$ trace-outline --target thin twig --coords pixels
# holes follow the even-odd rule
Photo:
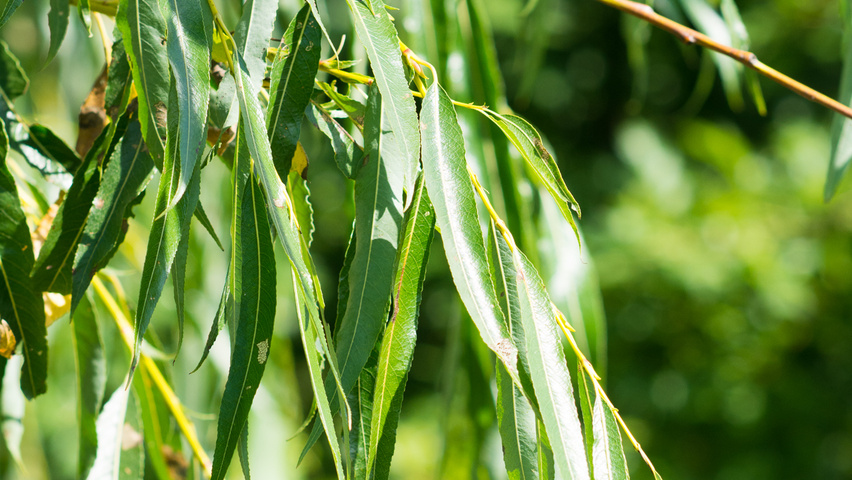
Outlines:
[[[822,105],[852,119],[852,108],[841,103],[787,76],[759,61],[754,53],[724,45],[697,31],[656,13],[651,6],[629,0],[597,0],[602,3],[632,15],[673,34],[687,44],[696,44],[730,57],[807,99]]]

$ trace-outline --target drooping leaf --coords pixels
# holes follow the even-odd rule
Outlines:
[[[220,409],[212,474],[214,480],[223,479],[247,419],[254,396],[259,386],[268,357],[275,313],[276,293],[276,275],[272,239],[262,191],[251,174],[243,197],[241,222],[237,236],[242,248],[242,290],[236,336],[230,368]]]
[[[0,40],[0,87],[5,95],[7,101],[13,101],[18,97],[25,93],[29,85],[29,81],[17,58],[13,55],[4,41]],[[8,2],[7,7],[15,1]],[[0,27],[4,21],[0,19]]]
[[[197,365],[191,373],[193,373],[199,369],[207,357],[219,333],[224,327],[226,323],[227,315],[226,310],[230,293],[229,286],[229,281],[226,281],[220,298],[220,302],[210,330],[208,334],[207,340],[200,359]]]
[[[312,103],[306,110],[305,114],[310,122],[330,139],[332,148],[334,152],[335,161],[338,167],[347,178],[353,179],[356,168],[357,162],[363,158],[363,152],[349,132],[334,119],[322,108]]]
[[[852,120],[840,114],[835,114],[832,122],[831,139],[831,154],[829,160],[827,176],[824,192],[824,198],[827,203],[834,195],[852,160]],[[843,65],[840,82],[840,92],[837,100],[848,106],[852,100],[852,47],[847,45],[844,52]],[[847,35],[852,31],[852,21],[848,20],[844,23]]]
[[[555,319],[556,314],[538,273],[523,253],[515,249],[514,256],[517,273],[517,283],[527,351],[533,385],[539,405],[539,409],[553,453],[554,461],[559,471],[571,479],[589,479],[589,469],[584,446],[584,439],[573,394],[571,380]]]
[[[144,448],[142,426],[135,400],[131,398],[129,390],[120,385],[113,393],[105,405],[97,421],[97,434],[98,440],[97,457],[87,477],[88,480],[116,479],[123,480],[134,480],[143,478],[144,470]]]
[[[593,405],[591,399],[587,378],[581,360],[578,359],[578,365],[577,369],[578,377],[577,383],[578,385],[578,399],[581,409],[585,444],[587,460],[589,464],[592,478],[596,478],[596,472],[594,466],[593,454],[594,438],[592,419]]]
[[[396,427],[400,413],[399,408],[413,357],[421,297],[429,251],[434,233],[435,216],[421,177],[416,185],[412,207],[407,211],[402,238],[397,257],[393,285],[393,308],[390,320],[385,329],[380,349],[372,406],[367,477],[373,469],[374,462],[389,465],[395,441]],[[385,457],[377,460],[377,449],[383,444],[388,445]],[[381,474],[385,469],[376,467],[376,478],[385,478]]]
[[[556,476],[554,461],[554,456],[543,424],[541,420],[537,418],[537,437],[538,465],[540,478],[550,480],[555,480]]]
[[[177,94],[177,103],[169,103],[170,108],[176,108],[179,112],[178,131],[169,131],[170,137],[178,132],[176,153],[180,161],[174,161],[173,166],[177,167],[176,189],[171,195],[168,209],[172,208],[182,197],[195,171],[195,167],[203,153],[207,133],[206,129],[210,74],[210,55],[200,1],[190,1],[168,0],[168,12],[166,18],[168,37],[167,54]]]
[[[267,129],[272,150],[273,161],[280,178],[285,179],[290,169],[290,161],[296,151],[304,112],[309,103],[321,55],[321,34],[316,20],[312,14],[309,5],[305,4],[291,22],[280,43],[270,76],[270,96],[267,111]]]
[[[107,114],[113,121],[123,114],[130,100],[130,88],[132,84],[132,72],[128,57],[125,51],[125,46],[121,36],[121,31],[117,29],[113,33],[117,36],[112,46],[111,58],[107,75],[107,83],[104,95],[104,108]]]
[[[8,142],[2,120],[0,120],[0,213],[0,286],[0,317],[8,322],[24,357],[21,374],[21,389],[29,400],[46,391],[45,379],[47,375],[47,346],[44,305],[41,293],[35,286],[29,275],[34,263],[33,248],[29,230],[14,180],[7,166]]]
[[[382,0],[372,0],[368,3],[356,0],[346,0],[352,13],[356,32],[365,48],[381,94],[389,128],[397,138],[399,153],[403,167],[404,189],[408,194],[406,206],[410,204],[419,167],[420,151],[420,135],[414,101],[405,76],[396,28],[386,12],[386,6]]]
[[[50,63],[58,51],[64,39],[69,23],[69,2],[62,0],[50,0],[51,9],[48,15],[48,23],[50,30],[50,43],[48,53],[45,64]]]
[[[169,66],[166,47],[167,29],[158,0],[121,0],[115,20],[120,31],[131,68],[134,86],[138,94],[141,129],[150,153],[158,167],[162,166],[165,152],[165,144],[163,140],[167,122],[167,105],[172,104],[169,100]]]
[[[370,89],[368,109],[365,121],[365,154],[362,165],[355,178],[355,254],[349,273],[349,295],[344,315],[335,338],[338,362],[344,392],[352,388],[371,352],[384,325],[390,302],[393,279],[393,270],[402,218],[403,173],[398,153],[399,143],[394,134],[387,134],[386,106],[376,87]]]
[[[323,92],[332,102],[335,106],[348,116],[359,130],[363,130],[364,126],[364,120],[366,109],[365,104],[347,95],[338,92],[334,86],[324,82],[317,82],[317,84]]]
[[[73,329],[72,341],[77,375],[77,412],[79,433],[78,478],[85,478],[95,461],[98,450],[98,436],[96,428],[96,422],[101,409],[106,381],[106,363],[103,344],[94,311],[88,299],[83,297],[79,310],[72,323]]]
[[[434,82],[427,90],[421,109],[421,127],[423,139],[423,168],[426,187],[435,210],[436,218],[452,276],[464,304],[487,346],[494,351],[517,382],[517,349],[509,337],[486,262],[487,255],[476,211],[474,191],[470,181],[465,159],[464,143],[451,100],[444,90]]]
[[[168,210],[168,205],[177,188],[176,169],[172,166],[177,159],[175,152],[178,148],[176,134],[178,128],[179,114],[174,108],[168,116],[169,129],[170,133],[167,144],[168,153],[166,157],[158,189],[153,224],[150,232],[142,274],[135,321],[135,345],[130,369],[131,375],[138,362],[142,340],[167,278],[170,272],[182,237],[187,234],[193,213],[197,207],[200,190],[200,164],[196,164],[186,192],[174,208]],[[170,95],[170,104],[177,104],[177,92],[173,85]]]
[[[629,476],[627,465],[622,446],[620,429],[616,419],[611,409],[598,394],[594,405],[593,418],[594,443],[593,452],[595,480],[628,480]]]
[[[147,185],[154,165],[145,147],[138,118],[131,114],[126,132],[113,151],[112,157],[106,167],[80,239],[75,256],[72,280],[72,299],[71,312],[72,318],[78,303],[83,297],[95,273],[106,265],[124,239],[127,228],[127,220],[132,214],[132,207],[138,203],[140,195]]]
[[[142,437],[142,450],[147,453],[144,463],[150,464],[158,480],[168,480],[172,478],[164,454],[164,446],[167,445],[165,435],[169,431],[171,419],[167,414],[167,408],[162,396],[157,393],[154,383],[146,369],[142,368],[139,373],[133,377],[132,382],[133,395],[138,399],[138,411],[141,418],[141,430],[137,429],[136,432],[144,433]]]
[[[720,5],[722,15],[727,25],[732,37],[732,46],[737,49],[746,50],[750,50],[750,38],[744,22],[740,14],[739,9],[734,0],[722,0]],[[756,109],[761,116],[767,116],[767,110],[765,101],[759,81],[759,76],[754,70],[747,68],[743,70],[745,84],[751,96]]]
[[[89,0],[78,0],[77,4],[78,10],[78,14],[88,33],[89,37],[93,36],[92,35],[91,26],[91,9],[89,4]]]
[[[500,115],[490,111],[487,116],[502,130],[509,140],[523,156],[527,163],[554,199],[563,215],[572,227],[579,242],[580,238],[571,210],[576,211],[579,217],[581,211],[579,205],[565,184],[557,165],[555,161],[545,147],[539,134],[534,127],[521,117],[514,115]]]
[[[377,349],[374,349],[363,369],[362,369],[353,389],[349,393],[347,397],[353,411],[352,422],[352,428],[348,431],[350,450],[350,463],[349,470],[353,479],[360,480],[366,480],[370,478],[367,465],[368,452],[371,447],[371,421],[373,409],[373,395],[375,386],[378,356]]]

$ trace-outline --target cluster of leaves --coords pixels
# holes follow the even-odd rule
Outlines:
[[[373,77],[351,72],[352,62],[321,58],[324,26],[312,1],[293,18],[277,47],[269,47],[278,2],[248,1],[232,35],[212,2],[131,0],[116,4],[79,1],[78,10],[87,29],[96,10],[114,15],[117,26],[110,61],[89,99],[104,115],[92,136],[72,150],[46,128],[22,121],[12,102],[26,90],[27,78],[8,48],[0,48],[0,85],[3,107],[0,242],[0,314],[18,341],[23,359],[19,384],[30,400],[47,390],[46,294],[68,295],[78,379],[79,476],[141,477],[147,453],[158,476],[169,477],[161,448],[149,448],[157,418],[147,392],[158,389],[202,469],[213,478],[224,478],[236,449],[248,478],[247,419],[270,354],[277,288],[274,244],[280,241],[291,266],[301,338],[318,417],[305,450],[326,436],[339,478],[387,478],[404,391],[413,355],[427,258],[437,229],[460,297],[483,342],[496,357],[497,413],[507,472],[525,478],[626,478],[620,428],[624,426],[557,304],[566,303],[584,348],[596,356],[595,318],[577,297],[587,278],[575,279],[561,298],[550,297],[540,272],[559,264],[560,251],[580,238],[571,211],[580,211],[536,128],[517,115],[453,101],[439,80],[439,72],[400,41],[392,18],[381,0],[347,2],[357,36],[366,51]],[[147,328],[170,275],[174,289],[178,331],[183,335],[184,282],[193,217],[219,242],[200,201],[201,169],[225,164],[231,175],[227,279],[200,365],[227,324],[232,334],[231,363],[221,402],[213,460],[209,460],[181,406],[153,358],[164,355],[146,342]],[[304,152],[298,142],[304,117],[328,137],[339,171],[354,184],[354,225],[342,272],[333,329],[325,317],[325,301],[310,250],[314,232]],[[102,271],[125,239],[127,221],[157,170],[159,181],[131,334],[120,287],[107,288]],[[132,353],[127,383],[134,389],[118,388],[104,405],[106,363],[90,290],[107,306]],[[488,105],[503,105],[493,48],[479,4],[466,2],[466,27]],[[13,150],[63,190],[54,205],[36,188],[32,188],[46,236],[34,242],[8,150]],[[59,49],[68,15],[68,3],[52,2],[50,57]],[[462,125],[482,120],[478,141],[465,141]],[[533,216],[518,184],[530,186],[537,211]],[[347,90],[321,80],[323,72],[351,85]],[[484,141],[493,143],[493,166],[482,155]],[[0,19],[1,26],[21,2],[11,1]],[[566,350],[577,357],[576,375],[571,376]],[[531,218],[553,224],[545,237]],[[126,425],[142,439],[128,441]]]

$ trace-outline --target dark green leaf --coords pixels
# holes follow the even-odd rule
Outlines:
[[[69,23],[69,2],[65,0],[50,0],[51,9],[48,15],[48,22],[50,30],[50,43],[47,57],[45,64],[50,63],[55,56],[64,39]]]
[[[406,205],[410,204],[420,162],[420,134],[414,100],[405,77],[397,32],[382,0],[371,0],[369,4],[358,0],[347,0],[358,36],[365,48],[381,94],[389,128],[397,138],[399,154],[403,168],[404,189],[408,194]]]
[[[75,256],[72,282],[72,296],[71,315],[73,316],[77,304],[83,297],[95,273],[106,265],[124,239],[127,228],[127,220],[132,214],[132,208],[138,203],[140,195],[148,184],[153,167],[153,163],[144,144],[138,119],[131,114],[133,119],[129,122],[125,135],[119,140],[107,165],[91,210],[88,216]]]
[[[305,114],[312,124],[327,136],[331,140],[331,144],[338,167],[347,178],[353,179],[356,168],[357,162],[363,158],[363,151],[357,144],[349,132],[335,120],[322,108],[312,103],[306,110]]]
[[[130,369],[131,375],[137,364],[140,352],[141,342],[172,266],[181,240],[188,233],[192,215],[196,208],[200,192],[200,164],[196,164],[185,194],[173,209],[167,208],[177,188],[176,169],[172,165],[177,159],[175,153],[178,148],[176,135],[179,119],[178,112],[173,109],[168,116],[168,126],[170,134],[167,143],[168,155],[166,155],[157,195],[154,220],[149,236],[139,293],[135,325],[135,345]],[[170,104],[177,104],[177,92],[173,85],[170,95]]]
[[[99,189],[102,169],[106,168],[114,150],[114,145],[106,148],[109,136],[114,130],[116,142],[122,137],[128,123],[128,117],[124,116],[117,124],[114,129],[110,128],[103,130],[88,153],[82,164],[75,173],[74,179],[56,216],[31,274],[35,287],[42,291],[47,291],[68,294],[72,292],[72,269],[78,244],[81,240],[88,216]],[[105,154],[101,163],[101,153]]]
[[[276,274],[272,240],[262,192],[253,175],[248,180],[242,204],[241,223],[238,227],[237,238],[241,245],[242,258],[241,279],[242,289],[235,343],[219,416],[212,479],[217,480],[223,478],[249,414],[250,409],[268,358],[275,314],[276,292]]]
[[[393,289],[393,309],[390,320],[385,330],[380,349],[372,407],[368,463],[368,477],[373,468],[373,462],[377,462],[376,478],[384,478],[378,464],[390,464],[403,394],[414,351],[420,303],[429,250],[434,234],[435,216],[421,177],[416,185],[412,206],[407,212],[402,238],[396,261]],[[383,443],[388,445],[387,454],[381,459],[376,459],[378,449]]]
[[[139,115],[143,136],[156,165],[160,167],[163,163],[165,148],[163,137],[167,121],[167,102],[169,98],[169,66],[166,48],[167,29],[158,0],[121,0],[116,18],[116,23],[121,33],[131,68],[133,80],[139,98]]]
[[[18,97],[25,93],[29,85],[29,81],[17,58],[13,55],[4,41],[0,40],[0,87],[5,95],[7,101],[13,101]],[[15,2],[12,0],[7,6]],[[4,22],[0,19],[0,26]]]
[[[47,344],[43,298],[40,291],[35,288],[29,275],[34,263],[33,248],[25,216],[23,212],[14,179],[11,175],[7,166],[8,142],[2,120],[0,120],[0,319],[6,320],[11,328],[24,359],[21,374],[21,389],[29,400],[46,391],[45,379],[47,375]]]
[[[624,480],[629,479],[628,469],[622,446],[621,435],[617,421],[611,409],[598,394],[594,405],[593,420],[594,441],[593,452],[595,480]]]
[[[483,241],[476,210],[474,192],[469,176],[465,159],[464,142],[451,100],[440,86],[433,83],[427,90],[421,110],[421,125],[423,140],[423,163],[425,184],[434,207],[445,251],[453,279],[466,308],[487,346],[494,351],[507,368],[510,374],[517,382],[517,349],[508,336],[505,322],[487,266],[487,254]]]
[[[107,77],[107,82],[104,95],[104,108],[110,118],[114,120],[123,114],[129,100],[130,92],[130,88],[132,84],[132,72],[128,57],[126,53],[120,30],[116,29],[115,32],[116,37],[112,47],[111,57]]]
[[[371,432],[371,421],[373,409],[373,395],[375,386],[378,356],[377,349],[374,349],[358,378],[354,387],[347,397],[353,411],[352,422],[352,428],[348,431],[350,446],[350,466],[351,478],[358,480],[366,480],[370,478],[367,465],[367,456],[370,448]]]
[[[77,373],[77,411],[79,435],[78,478],[85,478],[95,461],[98,448],[98,437],[96,429],[96,421],[101,409],[106,381],[106,363],[103,344],[94,311],[88,299],[84,297],[72,322],[73,330],[72,343],[74,348],[75,362]]]
[[[290,169],[290,162],[296,150],[305,109],[309,103],[321,55],[321,33],[307,3],[293,19],[280,43],[270,76],[270,96],[267,111],[267,129],[272,150],[273,161],[280,178],[285,179]]]

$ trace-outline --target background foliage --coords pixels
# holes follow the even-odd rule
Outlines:
[[[763,83],[768,115],[761,118],[749,101],[727,97],[701,51],[643,27],[596,2],[541,0],[527,17],[520,2],[491,0],[487,5],[510,105],[537,125],[549,139],[568,185],[584,208],[582,226],[599,274],[608,321],[605,378],[610,395],[659,469],[667,478],[845,478],[852,474],[852,427],[846,400],[852,391],[849,321],[852,256],[852,202],[845,182],[829,205],[822,203],[832,115],[773,84]],[[479,335],[462,313],[440,251],[431,253],[418,340],[403,409],[392,473],[401,478],[496,476],[503,469],[491,400],[481,397],[494,364],[468,339]],[[104,61],[101,46],[74,20],[55,61],[42,68],[47,48],[47,2],[26,2],[0,33],[31,77],[30,91],[16,104],[23,115],[50,126],[69,143],[76,137],[76,115]],[[310,409],[311,395],[293,311],[280,308],[267,378],[254,403],[250,443],[254,473],[286,471],[294,477],[334,476],[329,453],[315,448],[296,471],[292,472],[305,438],[288,441]],[[739,5],[755,51],[764,62],[828,94],[838,91],[844,26],[836,1],[740,1]],[[191,238],[186,290],[187,334],[172,375],[177,393],[194,414],[193,419],[206,446],[215,440],[215,399],[223,386],[229,353],[226,342],[219,342],[203,369],[189,377],[217,305],[228,263],[209,236],[197,229]],[[21,447],[28,478],[72,478],[77,467],[75,404],[67,400],[75,384],[68,323],[63,321],[50,328],[50,389],[37,403],[27,403]],[[319,131],[304,127],[302,141],[308,154],[316,228],[312,250],[324,286],[334,285],[345,251],[351,224],[340,220],[354,208]],[[110,265],[127,286],[129,305],[134,305],[156,195],[150,192],[131,221],[123,248]],[[418,1],[398,1],[397,23],[407,43],[435,63],[429,44],[417,44],[418,33],[443,27],[423,23]],[[165,294],[151,322],[166,351],[175,351],[174,305]],[[228,181],[223,170],[206,169],[201,200],[206,206],[224,202]],[[333,35],[354,38],[343,2],[329,2],[324,19]],[[124,347],[117,333],[104,328],[107,357],[124,365]],[[288,275],[279,271],[279,304],[292,303]],[[277,36],[299,6],[283,2]],[[677,19],[683,14],[672,2],[656,1],[656,9]],[[627,453],[633,477],[646,478],[645,466]],[[21,475],[5,451],[1,460],[9,478]],[[209,210],[219,235],[227,231],[228,220]],[[186,448],[172,432],[175,451],[175,458],[186,458]],[[108,385],[120,385],[124,369],[111,369]],[[224,2],[221,12],[234,23],[239,11]],[[354,57],[363,55],[350,39],[346,47]],[[15,431],[13,418],[4,421],[4,431]],[[280,264],[287,263],[279,248],[275,250]],[[469,100],[486,101],[473,91]]]

